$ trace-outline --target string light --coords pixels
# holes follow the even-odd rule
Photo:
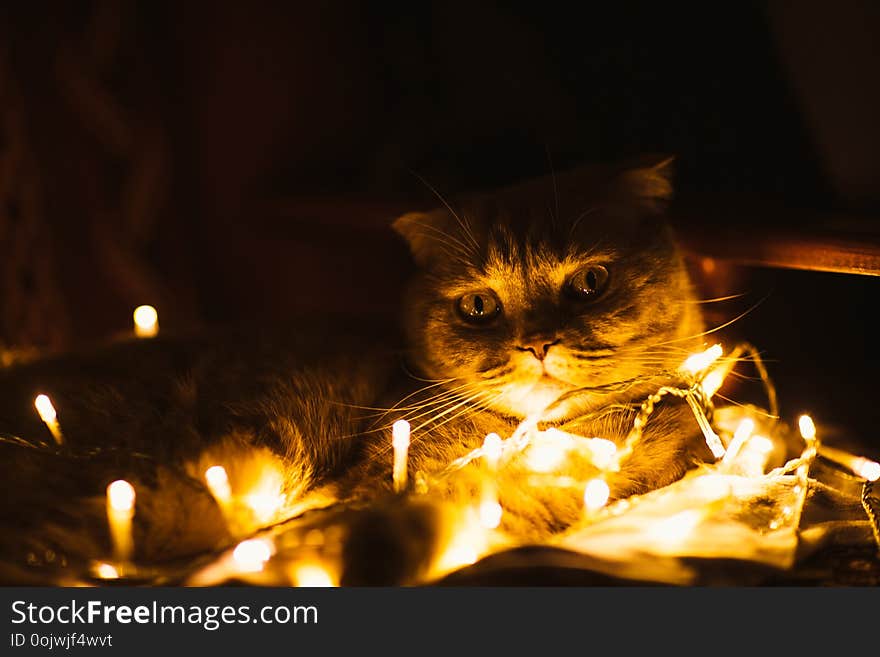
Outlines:
[[[616,462],[617,446],[613,441],[602,438],[594,438],[586,439],[588,448],[591,453],[591,459],[594,465],[603,470],[609,469]]]
[[[737,428],[722,460],[722,467],[728,468],[732,465],[744,444],[748,440],[755,428],[755,422],[750,418],[744,418],[737,427]]]
[[[410,445],[410,424],[405,420],[397,420],[392,427],[392,444],[394,453],[393,468],[393,485],[395,492],[401,492],[405,490],[407,485],[407,473],[408,449]]]
[[[99,562],[93,566],[94,573],[98,578],[105,579],[118,579],[120,576],[118,569],[112,564],[105,562]]]
[[[227,508],[232,500],[231,488],[226,470],[222,465],[216,465],[208,468],[205,472],[205,479],[209,489],[215,499],[222,508]]]
[[[764,473],[770,454],[774,448],[773,442],[767,437],[760,435],[752,435],[746,442],[737,460],[739,466],[743,474],[747,476],[759,476]]]
[[[585,508],[588,513],[594,513],[606,505],[610,495],[610,490],[608,484],[602,479],[597,478],[589,481],[585,488],[583,497]]]
[[[555,428],[549,428],[533,437],[529,444],[525,454],[527,466],[534,472],[551,472],[561,467],[565,462],[572,442],[569,435]]]
[[[500,525],[503,514],[503,509],[499,502],[493,499],[486,499],[481,503],[479,511],[481,525],[487,529],[496,529]]]
[[[49,397],[44,394],[38,394],[34,401],[34,405],[41,419],[50,431],[54,439],[59,446],[63,443],[63,438],[59,424],[57,420],[57,412]]]
[[[446,526],[449,534],[432,572],[440,574],[472,563],[506,536],[498,531],[505,511],[499,501],[497,477],[502,467],[515,460],[534,474],[520,480],[583,491],[584,523],[594,523],[640,505],[637,497],[608,505],[611,493],[606,477],[620,469],[636,450],[655,406],[666,394],[688,403],[711,451],[720,462],[713,474],[702,474],[693,487],[694,507],[665,516],[647,517],[643,533],[662,547],[673,549],[685,542],[720,499],[733,495],[735,488],[730,482],[745,476],[770,480],[779,475],[797,471],[798,483],[792,490],[799,498],[787,500],[780,513],[787,525],[797,527],[807,488],[809,464],[817,453],[870,481],[880,480],[880,463],[822,445],[816,439],[816,427],[809,415],[798,417],[798,427],[806,446],[801,456],[766,474],[767,461],[776,444],[769,437],[755,434],[756,424],[750,416],[741,418],[726,447],[709,421],[713,408],[711,401],[744,348],[738,346],[723,363],[713,366],[724,353],[720,343],[687,358],[678,372],[681,380],[660,389],[643,402],[633,422],[633,428],[621,445],[602,437],[584,437],[552,427],[539,431],[540,415],[526,418],[506,441],[494,432],[486,435],[480,448],[444,467],[438,476],[447,476],[482,457],[485,466],[479,503],[462,505],[466,519]],[[263,472],[249,490],[236,474],[237,495],[234,499],[226,468],[216,464],[206,469],[203,476],[210,492],[226,514],[231,504],[244,504],[260,523],[276,519],[286,504],[283,473],[279,469]],[[92,571],[98,579],[116,579],[126,572],[119,566],[130,560],[134,550],[132,527],[136,497],[134,488],[124,480],[113,481],[107,488],[107,515],[113,542],[115,563],[93,562]],[[230,554],[233,570],[240,573],[260,573],[275,553],[275,542],[265,536],[241,541]],[[392,426],[393,484],[395,492],[407,491],[410,424],[402,419]],[[325,565],[311,557],[291,565],[286,573],[297,586],[336,586],[337,578]],[[137,336],[152,337],[158,332],[157,314],[153,307],[143,306],[134,311]],[[33,404],[59,444],[62,442],[56,411],[48,396],[40,394]],[[600,472],[583,475],[576,471],[557,476],[540,476],[566,468],[570,456],[586,460]],[[310,550],[323,549],[324,536],[320,529],[312,529],[301,544]],[[434,475],[419,473],[425,478],[424,491],[430,491]],[[766,524],[769,529],[778,529],[782,524],[778,515]],[[722,423],[719,430],[727,441],[730,432]],[[230,560],[221,567],[228,571]],[[759,367],[769,391],[770,385]]]
[[[704,377],[701,383],[701,386],[707,398],[712,398],[721,386],[725,378],[725,373],[719,368],[711,371]]]
[[[156,309],[150,305],[141,305],[134,310],[133,315],[135,335],[139,338],[150,338],[155,337],[158,333],[158,314]]]
[[[813,441],[816,436],[816,428],[812,418],[808,415],[804,414],[799,417],[798,424],[801,435],[806,441]]]
[[[487,466],[491,472],[497,471],[503,452],[503,442],[500,436],[496,433],[490,433],[485,436],[482,447],[482,452],[486,462]]]
[[[327,568],[319,564],[306,562],[298,564],[292,569],[292,576],[295,586],[300,587],[333,587],[337,586],[334,578]]]
[[[115,559],[119,562],[125,562],[130,559],[134,548],[132,529],[132,522],[134,514],[136,496],[134,487],[127,481],[120,479],[110,483],[107,487],[106,491],[108,523],[114,548]]]
[[[723,350],[721,344],[716,344],[700,353],[692,355],[686,359],[682,368],[694,376],[705,370],[723,355]]]
[[[871,482],[880,480],[880,464],[867,458],[850,454],[842,450],[825,445],[821,445],[818,449],[818,453],[823,457],[828,459],[851,470],[857,476]]]
[[[262,571],[274,552],[274,545],[268,538],[255,538],[243,541],[237,545],[232,554],[233,560],[238,571],[244,573],[254,573]]]

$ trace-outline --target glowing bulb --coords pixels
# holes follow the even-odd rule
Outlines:
[[[301,587],[332,587],[336,586],[334,579],[329,571],[321,565],[312,563],[306,563],[295,566],[293,570],[293,578],[296,586]]]
[[[724,353],[721,344],[717,344],[700,353],[692,355],[684,362],[683,369],[695,375],[706,369]]]
[[[94,567],[95,574],[102,579],[118,579],[120,575],[116,567],[111,564],[105,562],[101,562]]]
[[[59,424],[57,420],[57,412],[49,397],[44,394],[38,394],[34,401],[34,405],[40,417],[52,434],[57,444],[62,445],[63,439]]]
[[[221,506],[227,506],[231,500],[231,489],[227,473],[224,467],[220,465],[216,465],[208,468],[205,472],[205,479],[209,489],[214,497]]]
[[[753,450],[764,455],[766,455],[773,451],[774,446],[772,441],[767,437],[759,435],[754,435],[749,440],[747,444],[747,449],[751,451]]]
[[[564,463],[569,450],[574,444],[571,435],[552,427],[544,431],[537,431],[532,434],[532,438],[525,455],[527,467],[535,472],[551,472],[557,469]]]
[[[822,456],[850,469],[855,475],[872,482],[880,479],[880,464],[864,457],[856,456],[841,450],[824,445],[818,447],[818,451]]]
[[[800,416],[798,423],[800,432],[805,441],[809,442],[815,439],[816,435],[816,428],[812,418],[808,415],[805,414]]]
[[[40,394],[35,399],[34,404],[42,421],[46,423],[54,422],[57,417],[57,413],[49,397],[44,394]]]
[[[584,502],[586,510],[591,513],[597,511],[606,505],[610,495],[610,490],[608,485],[603,479],[593,479],[588,482],[585,488],[584,495]]]
[[[479,559],[480,555],[475,544],[480,540],[474,534],[473,530],[465,529],[454,534],[450,542],[442,552],[434,565],[434,571],[438,574],[444,574],[475,563]]]
[[[107,490],[107,498],[109,506],[116,511],[128,513],[133,511],[136,495],[133,486],[127,481],[121,479],[115,481],[108,485]]]
[[[410,443],[410,424],[405,420],[397,420],[392,427],[392,444],[394,452],[393,469],[393,484],[395,492],[401,492],[406,489],[407,481],[407,470],[408,450]]]
[[[148,338],[155,337],[158,333],[158,314],[155,308],[149,305],[141,305],[134,310],[133,315],[136,336],[142,338]]]
[[[875,462],[865,458],[861,457],[856,460],[853,470],[857,475],[871,482],[877,481],[880,477],[880,463]]]
[[[495,529],[500,525],[503,512],[501,505],[497,501],[491,500],[485,500],[480,506],[479,511],[480,521],[481,525],[487,529]]]
[[[485,436],[482,447],[483,455],[490,470],[497,470],[503,451],[503,441],[497,433],[490,433]]]
[[[232,556],[236,566],[240,572],[260,572],[271,557],[274,551],[274,545],[269,539],[262,538],[244,540],[237,545],[233,552]]]
[[[106,491],[108,524],[114,548],[114,554],[117,561],[125,561],[129,559],[133,551],[132,521],[134,514],[134,510],[136,495],[133,486],[127,481],[121,479],[112,482],[108,485]]]
[[[767,437],[760,435],[751,435],[742,448],[736,460],[738,469],[744,474],[751,476],[759,476],[764,474],[769,457],[774,448],[774,443]]]
[[[751,418],[744,418],[737,427],[724,455],[722,462],[722,466],[726,467],[732,464],[745,443],[749,438],[754,430],[755,424]]]
[[[617,451],[617,445],[613,441],[602,438],[590,438],[588,443],[588,447],[591,453],[591,460],[596,467],[602,469],[608,469],[614,462]]]
[[[254,514],[260,523],[265,523],[272,519],[284,505],[285,499],[284,495],[276,492],[266,491],[259,491],[244,496],[244,501]]]
[[[532,471],[545,473],[553,471],[560,467],[563,463],[565,459],[565,451],[556,446],[544,443],[546,444],[536,444],[530,445],[526,457],[528,466]]]
[[[724,381],[725,375],[723,371],[719,368],[711,371],[704,377],[701,383],[702,388],[707,397],[711,398],[720,388]]]

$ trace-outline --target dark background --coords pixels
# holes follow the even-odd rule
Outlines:
[[[32,349],[62,350],[129,331],[132,307],[145,302],[158,306],[163,332],[234,322],[274,323],[317,312],[390,314],[409,263],[387,226],[397,211],[432,205],[436,200],[414,172],[447,195],[488,188],[592,162],[617,161],[646,151],[676,154],[678,195],[672,213],[705,296],[744,294],[742,298],[706,307],[717,324],[761,303],[726,333],[759,345],[777,382],[786,418],[809,409],[825,431],[840,430],[840,438],[878,447],[873,311],[880,283],[874,276],[813,271],[812,253],[801,249],[787,268],[759,266],[763,235],[843,237],[876,252],[880,199],[880,127],[879,4],[865,2],[597,3],[575,10],[566,4],[462,2],[387,3],[6,2],[0,11],[0,309],[0,344],[8,361]],[[758,389],[745,383],[729,394],[746,399]]]

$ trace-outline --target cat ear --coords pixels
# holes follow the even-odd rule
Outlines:
[[[643,156],[638,161],[627,166],[616,180],[615,191],[629,201],[635,201],[647,209],[659,212],[665,210],[673,196],[674,157],[666,155]]]
[[[392,228],[405,239],[417,264],[422,267],[426,267],[439,260],[449,258],[448,247],[450,240],[456,238],[444,239],[453,229],[452,222],[447,213],[440,210],[430,212],[414,212],[405,214],[396,219],[392,224]]]

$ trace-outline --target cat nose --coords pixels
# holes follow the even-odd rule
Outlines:
[[[518,350],[531,352],[539,361],[543,361],[551,347],[561,341],[558,339],[550,341],[546,338],[542,337],[524,341],[522,346],[517,347]]]

